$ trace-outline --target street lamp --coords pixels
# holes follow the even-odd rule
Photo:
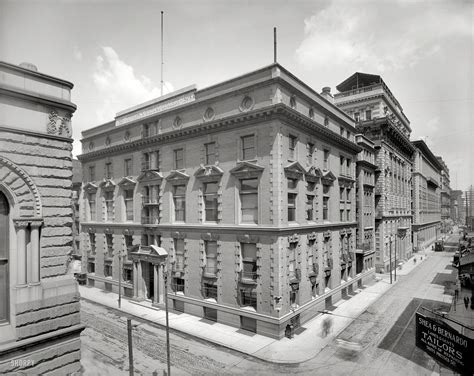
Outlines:
[[[118,307],[120,310],[121,306],[121,289],[122,271],[122,252],[120,249],[118,255],[119,261],[118,271],[119,269],[118,277],[119,279],[118,284]]]
[[[167,376],[170,376],[170,352],[169,331],[169,321],[168,300],[167,296],[168,290],[168,269],[166,264],[162,262],[161,266],[163,270],[164,280],[164,289],[165,287],[164,294],[165,303],[166,321],[166,338],[167,358]]]
[[[390,235],[389,241],[390,239],[389,254],[389,261],[390,279],[390,284],[392,284],[392,239]]]

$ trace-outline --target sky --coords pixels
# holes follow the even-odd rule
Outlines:
[[[411,140],[424,139],[435,155],[441,155],[449,167],[452,189],[465,189],[474,182],[474,96],[474,1],[450,0],[259,0],[174,0],[170,1],[56,0],[0,0],[0,60],[15,64],[26,62],[35,64],[39,71],[73,82],[72,100],[79,107],[73,117],[74,155],[81,154],[81,132],[114,119],[116,112],[160,96],[161,29],[160,12],[164,11],[164,94],[194,84],[200,89],[273,63],[273,27],[277,27],[278,62],[319,93],[324,86],[335,87],[356,71],[380,75],[398,100],[411,123]]]

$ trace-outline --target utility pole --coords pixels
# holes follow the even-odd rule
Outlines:
[[[118,259],[119,257],[119,272],[118,279],[119,277],[118,286],[118,307],[120,310],[121,306],[121,289],[122,271],[122,252],[123,251],[119,250]]]
[[[132,376],[134,375],[133,356],[132,341],[132,330],[131,319],[129,318],[127,318],[127,326],[128,340],[129,360],[129,375]]]
[[[277,29],[278,28],[274,27],[274,63],[277,63]]]
[[[389,255],[389,262],[390,278],[390,284],[392,284],[392,239],[390,238]]]
[[[170,352],[169,331],[169,319],[168,300],[167,296],[168,288],[168,272],[167,267],[164,271],[164,283],[165,287],[164,296],[165,301],[166,323],[166,338],[167,360],[167,376],[171,376],[170,365]],[[161,267],[164,267],[164,263],[163,266]]]

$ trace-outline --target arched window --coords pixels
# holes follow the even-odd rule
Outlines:
[[[9,321],[9,204],[7,199],[4,194],[0,191],[0,302],[3,302],[0,305],[0,323]]]

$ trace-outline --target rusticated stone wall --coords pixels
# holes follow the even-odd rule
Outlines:
[[[51,132],[51,113],[61,114],[62,124],[70,129],[69,119],[76,106],[66,99],[73,84],[0,61],[0,107],[5,114],[0,125],[0,189],[8,200],[10,223],[8,245],[8,280],[9,294],[6,302],[0,302],[9,306],[7,321],[0,324],[0,374],[52,374],[63,375],[80,372],[80,333],[84,327],[80,324],[80,299],[75,278],[67,270],[72,248],[72,142],[69,132],[60,134]],[[32,87],[28,81],[35,81],[35,87],[29,91],[23,87]],[[18,89],[13,85],[20,82]],[[56,97],[58,89],[61,95]]]

